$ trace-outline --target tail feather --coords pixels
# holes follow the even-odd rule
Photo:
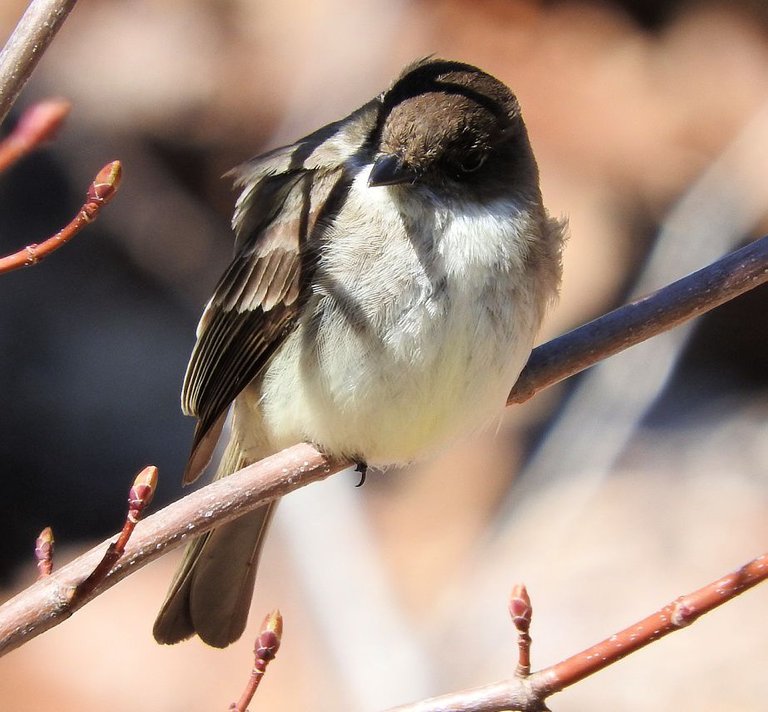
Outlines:
[[[245,627],[253,591],[256,571],[261,550],[277,502],[273,502],[199,537],[188,545],[181,565],[154,624],[153,635],[159,643],[170,644],[182,641],[196,634],[207,644],[217,647],[225,647],[239,638]],[[216,474],[216,479],[230,474],[252,462],[243,456],[234,438],[228,444]]]

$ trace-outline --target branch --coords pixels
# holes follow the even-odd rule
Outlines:
[[[70,604],[71,593],[94,569],[103,555],[106,544],[100,545],[54,573],[37,582],[0,608],[0,656],[69,617],[76,609],[132,572],[194,536],[200,534],[303,486],[323,479],[353,463],[346,461],[331,461],[310,445],[299,444],[206,486],[139,523],[122,559],[88,596]],[[768,281],[768,237],[764,237],[707,267],[664,288],[650,296],[619,309],[535,349],[508,402],[522,402],[544,388],[568,377],[608,356],[672,327]]]
[[[13,254],[0,258],[0,275],[26,266],[32,266],[68,242],[87,225],[94,221],[103,207],[113,198],[121,180],[121,165],[119,161],[113,161],[101,169],[88,189],[86,200],[73,220],[65,227],[49,239],[40,244],[31,244]]]
[[[123,556],[126,547],[144,510],[149,506],[156,490],[158,477],[157,467],[151,465],[146,467],[137,475],[129,492],[128,503],[128,510],[123,527],[117,540],[109,544],[101,560],[87,577],[73,589],[68,602],[70,608],[77,607],[80,600],[89,598],[92,593],[109,573],[117,562]]]
[[[239,700],[231,704],[229,708],[230,712],[247,712],[247,708],[265,674],[268,664],[275,658],[281,643],[283,624],[283,620],[279,610],[275,610],[266,616],[262,624],[260,633],[256,641],[254,649],[254,662],[248,682]]]
[[[75,597],[74,592],[96,568],[111,544],[108,540],[37,582],[0,607],[0,656],[70,617],[80,607],[140,567],[154,560],[170,549],[185,543],[191,538],[303,486],[325,478],[349,465],[345,462],[332,463],[309,444],[301,444],[285,450],[198,490],[138,523],[123,555],[112,570],[92,589]]]
[[[77,0],[33,0],[29,6],[0,54],[0,124],[2,123],[40,59],[74,6]]]
[[[525,402],[542,390],[584,370],[600,361],[708,311],[768,281],[768,235],[675,282],[650,295],[618,308],[535,349],[507,399],[507,405]]]
[[[529,631],[532,618],[532,608],[529,595],[525,586],[520,583],[513,587],[508,607],[511,618],[518,634],[518,662],[515,673],[517,678],[527,678],[530,674],[531,660],[530,653],[532,640]]]
[[[545,695],[550,695],[571,685],[659,639],[694,622],[700,617],[762,582],[768,579],[768,553],[764,553],[735,571],[687,595],[681,596],[651,615],[578,654],[536,673],[538,679],[533,686]]]
[[[10,134],[0,141],[0,172],[4,171],[25,155],[53,137],[58,130],[71,109],[71,105],[64,99],[50,99],[33,105],[25,111]]]
[[[510,679],[475,688],[393,708],[388,712],[500,712],[512,710],[520,712],[545,712],[545,698],[556,693],[668,634],[692,623],[702,615],[711,611],[768,578],[768,552],[733,573],[721,578],[690,594],[682,596],[633,625],[565,660],[527,676],[516,675]]]

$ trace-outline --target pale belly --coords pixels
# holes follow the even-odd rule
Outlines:
[[[329,454],[360,459],[374,465],[402,464],[427,455],[442,444],[494,421],[502,413],[509,391],[529,355],[536,325],[529,309],[493,309],[483,305],[482,295],[446,294],[413,307],[374,337],[369,329],[352,328],[345,320],[324,319],[313,332],[306,324],[293,334],[269,367],[262,382],[250,393],[249,400],[260,399],[264,431],[275,450],[302,440],[313,441]]]
[[[445,207],[419,200],[393,202],[387,190],[368,188],[364,170],[356,181],[344,209],[330,235],[316,276],[314,301],[259,380],[237,397],[235,423],[253,455],[261,456],[303,440],[313,442],[332,455],[344,455],[380,465],[405,463],[428,454],[445,442],[494,421],[503,410],[508,393],[526,361],[549,294],[525,261],[527,220],[510,201]]]

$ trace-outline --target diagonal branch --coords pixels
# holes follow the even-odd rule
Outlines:
[[[649,295],[614,310],[535,349],[507,399],[507,405],[525,402],[539,391],[580,372],[602,360],[698,316],[768,281],[768,236],[765,236],[705,267]]]
[[[309,444],[295,446],[198,490],[139,523],[123,557],[108,576],[87,596],[72,603],[72,593],[78,584],[91,573],[102,557],[107,544],[102,544],[51,575],[42,579],[0,607],[0,656],[69,617],[79,607],[135,570],[188,539],[308,484],[324,479],[352,463],[344,461],[330,461]],[[582,370],[607,357],[702,313],[768,281],[768,237],[764,237],[643,299],[625,306],[535,349],[508,402],[523,402],[540,390]]]
[[[138,523],[121,559],[99,585],[73,601],[74,592],[79,584],[90,575],[102,559],[110,541],[106,541],[36,583],[0,607],[0,656],[66,619],[76,610],[138,568],[154,560],[167,551],[186,542],[191,538],[301,487],[325,478],[349,465],[346,461],[332,463],[311,445],[301,444],[287,449],[198,490]]]
[[[768,578],[768,552],[748,563],[735,572],[718,579],[690,594],[682,596],[631,626],[565,660],[525,677],[517,675],[506,680],[393,708],[387,712],[500,712],[515,710],[519,712],[546,712],[545,699],[558,692],[666,635],[689,625],[699,618]]]
[[[0,125],[4,120],[40,59],[74,6],[77,0],[33,0],[22,17],[0,54]]]
[[[700,617],[762,582],[768,579],[768,552],[749,562],[737,570],[718,579],[689,594],[681,596],[649,616],[583,651],[537,673],[532,687],[545,696],[556,693],[649,644],[675,631],[688,626]]]
[[[21,158],[52,138],[61,126],[72,106],[64,99],[50,99],[33,105],[26,109],[12,131],[0,141],[0,172],[4,171],[14,164]]]
[[[54,235],[40,244],[33,243],[8,256],[0,257],[0,275],[18,269],[36,264],[44,258],[67,243],[86,226],[95,220],[104,206],[112,200],[120,183],[122,167],[119,161],[112,161],[100,170],[87,190],[86,199],[76,215],[67,225]]]

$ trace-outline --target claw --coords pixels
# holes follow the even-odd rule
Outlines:
[[[356,486],[357,487],[361,487],[365,483],[368,470],[368,464],[362,461],[357,463],[355,467],[355,471],[361,474],[360,480]]]

